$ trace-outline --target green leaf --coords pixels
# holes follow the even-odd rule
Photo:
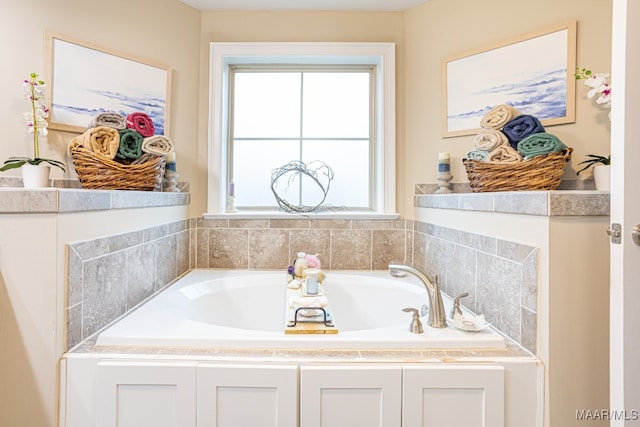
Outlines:
[[[65,171],[65,164],[59,161],[51,159],[41,158],[34,158],[32,162],[28,162],[34,165],[37,165],[43,163],[43,162],[59,168],[63,171]]]
[[[597,164],[610,165],[610,155],[607,157],[601,156],[599,155],[587,154],[588,159],[578,163],[578,165],[586,165],[575,174],[579,175],[582,172],[593,166]]]
[[[4,162],[4,166],[0,168],[0,171],[4,172],[5,171],[12,169],[16,169],[22,167],[28,161],[20,160],[11,160],[11,159]]]
[[[60,168],[63,172],[66,171],[64,163],[53,159],[40,158],[36,158],[32,159],[27,157],[11,157],[4,162],[4,166],[0,168],[0,172],[5,171],[12,169],[16,169],[21,167],[25,164],[28,163],[32,165],[38,165],[44,162],[49,164],[52,166]]]

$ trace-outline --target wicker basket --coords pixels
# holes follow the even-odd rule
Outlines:
[[[564,166],[571,159],[572,147],[559,152],[546,155],[537,156],[531,159],[515,163],[503,164],[490,163],[467,159],[463,159],[470,185],[474,192],[514,191],[547,190],[554,190],[559,187],[564,170]]]
[[[77,144],[71,144],[68,150],[82,187],[87,189],[120,190],[160,191],[164,173],[165,157],[146,153],[133,164],[122,164],[103,156],[97,154]]]

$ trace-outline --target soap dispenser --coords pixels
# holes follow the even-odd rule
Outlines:
[[[306,253],[304,252],[299,252],[298,251],[296,260],[294,262],[294,278],[300,279],[303,277],[303,273],[308,267],[308,265],[306,259]]]

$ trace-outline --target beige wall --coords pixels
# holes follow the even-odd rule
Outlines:
[[[467,182],[466,174],[460,160],[472,147],[472,135],[445,139],[441,137],[441,100],[440,73],[441,59],[494,44],[524,34],[573,19],[578,20],[577,43],[577,65],[593,69],[598,72],[610,72],[611,34],[611,0],[584,1],[576,0],[544,0],[525,4],[510,0],[460,1],[431,0],[405,13],[404,59],[405,101],[404,143],[398,146],[398,210],[409,217],[413,211],[413,186],[417,183],[434,183],[438,152],[451,151],[454,182]],[[609,154],[610,124],[586,96],[585,86],[578,82],[576,93],[576,123],[549,127],[547,131],[556,135],[574,150],[570,166],[565,169],[565,179],[575,179],[576,164],[585,158],[586,153]],[[580,179],[590,176],[581,174]]]
[[[198,123],[197,109],[200,37],[200,13],[174,0],[112,0],[108,2],[77,0],[0,0],[0,49],[3,65],[0,69],[0,123],[2,129],[0,148],[0,162],[11,156],[31,156],[31,138],[26,134],[22,113],[28,110],[28,103],[22,99],[22,82],[32,71],[44,75],[44,30],[50,30],[128,54],[166,64],[173,67],[171,125],[170,135],[176,145],[181,179],[196,181],[196,176],[206,172],[196,170]],[[0,426],[48,427],[56,425],[57,393],[57,361],[60,355],[63,325],[64,243],[83,237],[112,234],[114,229],[125,230],[142,225],[128,209],[119,213],[123,218],[101,217],[96,221],[66,223],[52,215],[0,215],[0,363]],[[41,146],[41,156],[64,160],[66,143],[74,135],[53,131]],[[146,224],[166,219],[164,215],[152,213],[153,218],[146,217]],[[20,171],[10,171],[1,176],[19,175]],[[55,169],[54,178],[63,177],[62,172]],[[184,218],[187,214],[181,211],[177,217]]]
[[[524,8],[522,3],[508,0],[461,1],[433,0],[403,13],[339,12],[199,12],[175,0],[113,0],[106,2],[79,0],[0,0],[0,44],[4,66],[0,68],[0,116],[3,133],[0,145],[0,161],[12,156],[30,155],[31,140],[26,134],[21,115],[27,105],[22,99],[21,81],[32,71],[44,74],[43,53],[44,30],[48,29],[129,54],[167,64],[173,68],[171,123],[170,137],[175,141],[181,180],[190,181],[193,195],[188,215],[197,216],[206,210],[206,167],[208,112],[208,46],[210,41],[348,41],[395,42],[397,59],[397,204],[399,212],[407,218],[415,217],[412,195],[415,183],[433,182],[438,151],[450,151],[453,156],[454,182],[466,181],[459,158],[470,148],[471,137],[440,138],[440,61],[443,57],[487,45],[569,19],[578,19],[578,64],[600,71],[609,71],[611,1],[543,0]],[[0,311],[0,331],[12,342],[0,341],[0,358],[2,366],[15,366],[15,357],[29,357],[21,362],[21,369],[0,371],[0,384],[23,382],[20,393],[7,400],[13,391],[0,386],[0,424],[31,426],[53,426],[55,409],[55,378],[47,365],[44,375],[36,366],[53,362],[56,355],[55,337],[47,335],[56,327],[51,303],[42,298],[57,297],[63,265],[51,259],[65,241],[54,242],[51,219],[26,216],[19,218],[3,218],[1,229],[17,239],[23,235],[17,227],[30,228],[34,220],[40,228],[30,230],[34,239],[40,229],[47,240],[48,255],[38,255],[39,270],[30,270],[15,259],[17,255],[31,253],[10,242],[5,233],[0,248],[0,296],[6,303]],[[591,152],[605,152],[609,133],[608,123],[596,123],[597,110],[584,97],[583,86],[578,85],[577,124],[557,126],[549,129],[575,148],[573,166]],[[66,145],[72,135],[53,131],[42,147],[42,156],[63,159]],[[42,272],[53,272],[56,291],[47,290],[40,280]],[[17,345],[12,353],[3,349],[5,345]],[[44,346],[45,353],[38,353],[38,346]],[[29,325],[34,315],[38,325]],[[56,169],[55,178],[64,176]],[[4,175],[18,175],[17,170]]]
[[[200,105],[200,122],[198,170],[206,170],[208,107],[209,47],[211,42],[265,42],[315,42],[319,41],[334,42],[396,42],[396,141],[400,148],[404,143],[404,89],[403,66],[404,60],[403,13],[398,12],[227,12],[205,12],[202,16],[201,72],[200,79],[201,90]],[[206,200],[206,175],[198,177],[202,182],[196,194],[192,192],[193,198],[199,206],[201,200]],[[200,212],[204,212],[206,206],[205,202]]]
[[[28,103],[22,99],[22,81],[33,71],[45,75],[44,52],[44,30],[50,30],[130,55],[168,65],[173,68],[170,136],[176,145],[178,167],[181,179],[197,183],[197,176],[207,172],[196,170],[198,126],[197,110],[200,37],[200,12],[175,0],[113,0],[106,2],[75,0],[24,0],[18,1],[0,0],[0,49],[3,65],[0,69],[0,122],[2,129],[2,142],[0,146],[0,162],[11,156],[33,156],[31,138],[26,133],[22,113],[28,110]],[[74,134],[52,131],[45,142],[41,144],[41,156],[58,159],[71,163],[65,154],[65,147]],[[76,177],[71,166],[65,175],[55,168],[53,178]],[[1,176],[20,175],[20,171],[8,171]]]
[[[571,19],[578,20],[577,64],[604,72],[610,72],[611,0],[594,2],[587,7],[578,0],[544,0],[524,12],[520,3],[507,0],[491,0],[487,2],[430,0],[425,4],[401,13],[329,12],[208,12],[202,13],[202,31],[199,117],[198,170],[206,170],[208,104],[209,42],[216,41],[384,41],[396,43],[397,109],[397,208],[400,214],[408,218],[414,217],[413,200],[414,186],[418,183],[434,183],[438,151],[452,152],[454,182],[467,182],[461,159],[471,147],[472,136],[443,139],[441,135],[441,106],[440,67],[442,58],[492,44]],[[576,164],[588,153],[608,153],[609,124],[586,97],[585,86],[577,84],[577,123],[550,127],[548,131],[557,135],[574,149],[573,159],[565,174],[565,179],[575,179]],[[199,175],[194,198],[199,209],[204,212],[206,193],[206,175]],[[579,178],[589,178],[588,172]]]
[[[21,116],[27,102],[21,102],[21,82],[30,71],[43,72],[43,32],[46,28],[116,50],[170,65],[174,69],[170,135],[176,144],[180,179],[190,181],[193,196],[189,214],[198,216],[206,210],[209,47],[210,41],[350,41],[395,42],[397,59],[397,205],[399,213],[408,218],[414,217],[412,196],[415,184],[434,182],[438,151],[450,151],[453,156],[454,183],[467,181],[460,159],[471,147],[471,136],[442,139],[440,135],[441,113],[440,94],[440,60],[445,57],[485,46],[570,19],[578,19],[578,64],[602,72],[609,72],[611,0],[599,0],[586,6],[578,0],[544,0],[523,12],[520,4],[509,0],[463,1],[430,0],[422,5],[404,12],[208,12],[201,13],[175,0],[129,2],[122,0],[100,3],[64,0],[53,3],[42,0],[3,1],[11,5],[3,6],[0,18],[0,41],[4,57],[10,59],[12,66],[0,68],[0,89],[4,96],[0,101],[4,140],[0,147],[0,160],[15,155],[29,155],[31,147]],[[555,126],[549,129],[575,149],[573,159],[565,177],[573,179],[575,166],[588,153],[608,153],[609,124],[585,96],[584,85],[577,84],[577,124]],[[43,147],[43,156],[64,159],[64,148],[72,135],[53,131]],[[142,23],[138,16],[146,16],[150,23]],[[20,171],[11,171],[2,176],[17,175]],[[65,176],[74,177],[73,170]]]

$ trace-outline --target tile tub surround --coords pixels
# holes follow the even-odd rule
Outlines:
[[[66,244],[68,274],[67,287],[67,345],[70,349],[163,288],[189,270],[189,220],[182,220],[142,230],[86,241]]]
[[[69,285],[68,294],[68,343],[70,348],[84,340],[191,268],[283,269],[290,264],[298,251],[318,253],[325,270],[386,270],[390,261],[403,261],[416,266],[430,275],[439,274],[444,292],[452,296],[468,290],[471,295],[461,302],[470,310],[484,314],[497,328],[530,351],[535,352],[537,308],[537,250],[531,247],[411,220],[311,219],[212,219],[192,218],[182,222],[90,241],[73,243],[68,246]]]
[[[414,235],[414,265],[431,277],[438,273],[442,291],[452,297],[468,291],[470,295],[460,300],[461,304],[473,312],[485,315],[487,321],[519,344],[535,354],[537,333],[538,248],[422,222],[416,221]]]
[[[353,270],[371,270],[386,269],[391,260],[410,260],[412,248],[406,243],[411,237],[412,230],[407,229],[405,220],[314,219],[192,219],[192,241],[196,242],[192,247],[196,253],[194,267],[199,268],[281,269],[291,264],[297,252],[301,251],[319,255],[323,269],[332,270],[344,269]]]

